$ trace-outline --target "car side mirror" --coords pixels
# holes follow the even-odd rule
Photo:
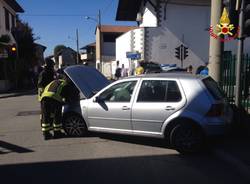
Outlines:
[[[93,102],[102,103],[104,102],[104,99],[99,96],[98,96],[94,98]]]

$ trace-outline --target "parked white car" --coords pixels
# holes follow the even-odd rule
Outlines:
[[[100,73],[96,69],[83,66],[73,66],[65,69],[65,73],[69,76],[81,92],[81,97],[80,101],[70,105],[65,106],[63,111],[64,115],[64,129],[67,134],[73,136],[83,136],[88,131],[104,132],[164,138],[177,150],[181,152],[191,152],[195,151],[201,147],[205,137],[224,134],[232,119],[232,112],[217,84],[211,77],[197,76],[185,73],[166,73],[150,74],[125,78],[109,84],[109,81]]]

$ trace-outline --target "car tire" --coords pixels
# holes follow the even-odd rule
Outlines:
[[[172,130],[170,134],[170,142],[171,146],[179,152],[185,154],[194,153],[200,151],[204,145],[204,136],[200,128],[197,126],[191,123],[186,122],[186,123],[177,124]]]
[[[80,115],[73,113],[72,113],[65,115],[65,117],[63,119],[63,128],[65,132],[68,136],[77,137],[85,136],[87,133],[87,127],[84,120],[83,119]]]

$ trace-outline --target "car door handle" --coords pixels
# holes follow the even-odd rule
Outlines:
[[[175,110],[175,108],[171,106],[167,106],[165,109],[165,110],[170,111],[171,110]]]
[[[130,110],[130,108],[126,106],[124,106],[123,105],[122,110]]]

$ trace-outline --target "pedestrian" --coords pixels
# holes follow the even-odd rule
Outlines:
[[[118,80],[121,76],[121,68],[119,66],[119,61],[117,61],[117,65],[115,73],[115,79]]]
[[[64,137],[65,134],[62,131],[62,107],[64,103],[68,103],[72,101],[73,100],[79,99],[79,91],[71,81],[68,77],[64,77],[64,79],[58,79],[54,80],[49,84],[46,86],[42,94],[41,99],[42,116],[41,125],[44,138],[46,140],[53,138],[59,138]],[[49,132],[53,129],[53,135]]]
[[[187,72],[192,74],[193,73],[193,69],[192,65],[189,65],[187,69]]]
[[[45,66],[44,68],[40,73],[38,77],[38,100],[39,100],[44,89],[47,85],[55,79],[54,65],[54,61],[52,59],[48,58],[46,58],[45,61]]]
[[[122,65],[121,72],[121,77],[127,77],[128,75],[128,71],[125,67],[123,63]]]
[[[144,73],[144,69],[141,64],[140,61],[135,69],[135,75],[140,75]]]

